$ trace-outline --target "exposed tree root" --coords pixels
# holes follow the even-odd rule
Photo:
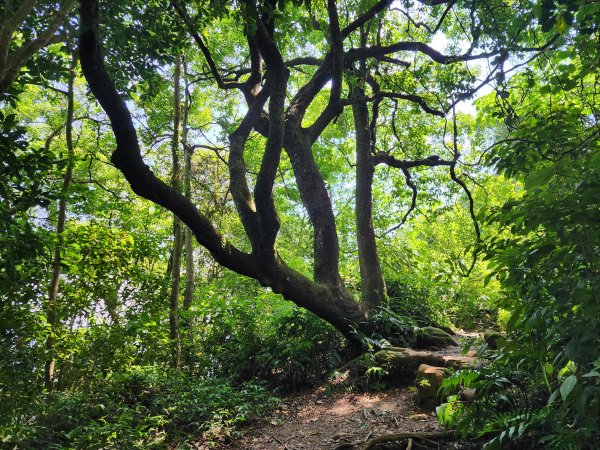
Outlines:
[[[377,445],[389,442],[395,442],[406,441],[406,450],[413,449],[413,441],[421,441],[430,444],[435,444],[434,440],[447,439],[452,438],[456,435],[452,432],[401,432],[403,433],[398,433],[380,436],[369,441],[361,450],[370,450],[376,448]]]
[[[375,449],[379,444],[390,443],[395,443],[404,445],[403,450],[412,450],[416,448],[423,448],[423,443],[428,448],[439,448],[437,440],[444,440],[453,438],[456,435],[452,432],[403,432],[400,433],[385,435],[375,438],[367,442],[360,450],[368,450]],[[336,446],[333,450],[350,450],[365,442],[365,440],[349,443],[342,443]],[[421,445],[417,444],[418,441]]]

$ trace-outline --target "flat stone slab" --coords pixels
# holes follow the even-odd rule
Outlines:
[[[477,367],[478,363],[479,363],[478,358],[469,356],[448,355],[442,357],[445,367],[450,367],[456,369],[460,369],[472,367]]]

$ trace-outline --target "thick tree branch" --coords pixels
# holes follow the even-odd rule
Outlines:
[[[334,0],[329,0],[328,8],[332,24],[330,32],[333,36],[331,46],[331,50],[313,77],[298,93],[292,101],[287,113],[288,119],[284,146],[290,158],[303,204],[309,215],[314,231],[313,251],[314,255],[314,279],[319,283],[323,283],[339,291],[340,297],[346,297],[350,295],[343,286],[339,272],[339,244],[335,219],[331,200],[322,175],[312,153],[312,144],[337,113],[341,90],[341,78],[343,67],[343,51],[336,6]],[[304,130],[301,125],[302,118],[308,106],[330,78],[334,72],[338,77],[339,85],[331,91],[328,105],[311,128]],[[340,113],[343,108],[339,106]]]
[[[344,61],[343,39],[340,29],[336,0],[328,0],[328,9],[330,26],[331,44],[331,49],[330,53],[332,60],[330,97],[326,107],[312,125],[308,129],[310,140],[314,142],[333,118],[342,112],[343,107],[340,101],[342,89],[342,84]]]
[[[328,54],[316,71],[310,81],[300,88],[290,103],[286,112],[287,119],[293,122],[299,126],[308,107],[317,95],[331,78],[332,62],[332,55]]]
[[[14,13],[11,17],[5,20],[0,31],[0,80],[3,80],[6,74],[7,69],[8,57],[13,36],[15,32],[34,8],[36,0],[25,0]]]
[[[344,63],[344,55],[342,35],[340,29],[336,0],[328,0],[328,10],[330,26],[332,65],[332,75],[330,97],[328,106],[338,104],[341,96],[342,84],[342,79]]]
[[[373,216],[372,205],[372,187],[374,172],[374,166],[372,160],[372,155],[376,139],[375,131],[378,113],[378,101],[373,106],[373,116],[370,124],[366,97],[363,87],[353,87],[350,94],[353,100],[352,104],[356,138],[356,180],[355,215],[359,264],[362,285],[361,296],[364,310],[371,311],[385,300],[386,290],[378,255],[372,216]]]
[[[382,11],[390,6],[393,2],[393,0],[382,0],[377,3],[371,8],[356,19],[343,29],[341,32],[342,40],[349,36],[352,32],[356,30],[366,23]]]
[[[312,152],[312,143],[300,128],[287,123],[284,147],[290,159],[303,204],[307,211],[314,230],[314,240],[313,244],[314,256],[314,277],[317,282],[341,287],[341,280],[339,274],[339,244],[332,204],[322,175]]]
[[[257,18],[257,40],[261,54],[267,65],[268,81],[271,91],[269,102],[269,125],[267,141],[256,183],[254,194],[259,224],[260,244],[255,250],[262,261],[269,265],[274,265],[276,261],[274,244],[280,225],[273,198],[273,187],[279,166],[284,139],[285,125],[285,111],[284,111],[289,71],[285,66],[283,59],[272,37],[272,31]]]
[[[242,91],[245,97],[247,105],[250,106],[250,105],[261,90],[261,84],[263,80],[263,76],[262,69],[263,61],[256,41],[256,37],[247,34],[246,37],[249,47],[251,66],[250,71],[250,75],[244,84]]]
[[[455,164],[455,160],[445,160],[436,155],[433,155],[423,159],[413,160],[400,160],[389,154],[382,152],[378,152],[373,157],[374,165],[385,164],[389,166],[400,169],[407,169],[415,167],[425,167],[448,166]]]
[[[256,208],[246,178],[247,171],[244,156],[245,145],[249,135],[257,120],[268,98],[270,90],[267,85],[258,95],[249,109],[241,123],[237,128],[229,137],[230,145],[229,160],[228,164],[230,176],[230,190],[239,216],[247,235],[250,239],[253,249],[257,246],[258,228],[256,213]]]
[[[468,53],[461,55],[445,55],[426,44],[419,42],[410,42],[406,41],[389,45],[381,46],[363,47],[351,49],[346,53],[346,58],[348,62],[352,62],[362,60],[369,58],[380,58],[386,55],[403,51],[419,52],[428,56],[434,61],[441,64],[449,64],[457,62],[488,58],[500,54],[500,51],[487,52],[474,55]]]
[[[414,51],[426,54],[434,61],[445,64],[481,58],[486,58],[497,54],[500,52],[492,52],[475,55],[448,56],[441,53],[429,46],[419,42],[402,42],[387,46],[378,46],[353,48],[346,52],[343,61],[347,65],[370,58],[385,60],[389,54],[401,51]],[[288,117],[300,124],[304,114],[309,105],[332,77],[333,69],[333,56],[331,51],[308,84],[302,87],[291,102],[288,111]],[[341,111],[343,107],[342,103],[334,104],[330,103],[316,121],[308,128],[310,139],[314,142],[326,127]],[[418,103],[427,112],[441,117],[446,116],[444,112],[432,108],[420,97],[408,94],[390,94],[386,96],[395,96]],[[405,64],[401,61],[396,63]]]
[[[108,116],[117,142],[117,147],[112,156],[112,162],[125,176],[135,193],[166,208],[174,213],[192,229],[199,243],[209,250],[217,262],[241,274],[260,279],[261,273],[252,256],[240,251],[225,239],[207,218],[201,214],[189,200],[156,177],[144,162],[142,158],[136,132],[131,115],[124,100],[117,91],[106,70],[101,54],[98,35],[98,0],[81,0],[81,11],[80,59],[83,72],[92,92]]]

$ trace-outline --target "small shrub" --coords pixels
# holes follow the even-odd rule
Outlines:
[[[273,318],[272,333],[265,338],[256,362],[261,366],[261,374],[267,379],[273,381],[280,387],[295,389],[302,386],[309,385],[323,378],[339,365],[341,361],[339,350],[343,343],[343,339],[340,333],[331,326],[313,314],[299,308],[293,307],[287,311],[283,310],[283,314],[277,315]]]

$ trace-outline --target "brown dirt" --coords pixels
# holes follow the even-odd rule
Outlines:
[[[200,443],[196,443],[196,449],[243,450],[332,450],[342,443],[352,443],[355,449],[361,448],[369,439],[386,434],[405,432],[418,432],[440,431],[435,412],[419,409],[414,400],[415,387],[402,387],[390,389],[383,392],[344,392],[345,380],[338,380],[338,382],[330,383],[303,394],[296,394],[282,398],[280,406],[268,420],[260,422],[244,430],[244,437],[219,446],[207,446]],[[442,355],[460,355],[460,347],[452,346],[435,353]]]
[[[324,449],[331,450],[341,443],[365,443],[369,438],[400,431],[434,431],[438,429],[437,420],[432,413],[418,409],[414,403],[412,389],[404,387],[394,389],[379,393],[349,393],[339,392],[328,394],[321,388],[307,394],[283,399],[282,403],[269,422],[247,432],[243,438],[236,442],[221,448],[231,450],[294,450],[304,449],[311,450]]]

